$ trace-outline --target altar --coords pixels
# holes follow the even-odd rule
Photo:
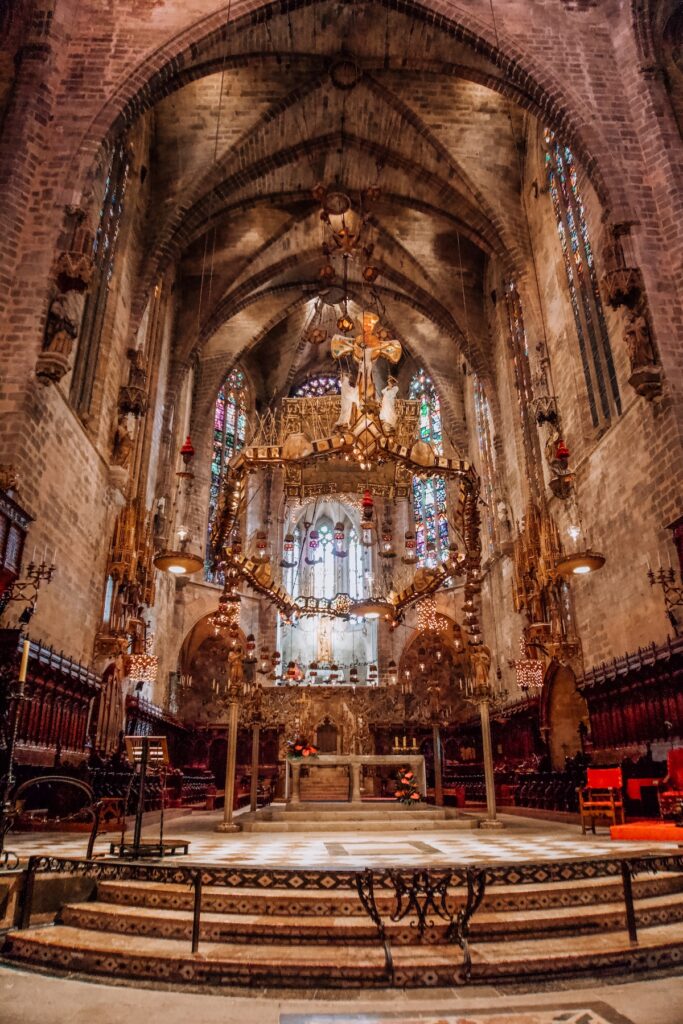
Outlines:
[[[312,758],[288,759],[289,775],[289,784],[287,788],[287,803],[292,805],[301,803],[300,787],[301,767],[314,771],[318,768],[347,768],[350,784],[349,803],[361,803],[361,773],[364,766],[392,766],[396,771],[408,767],[414,772],[417,786],[422,797],[426,797],[426,776],[424,755],[415,754],[395,755],[375,755],[353,754],[349,755],[323,754]]]

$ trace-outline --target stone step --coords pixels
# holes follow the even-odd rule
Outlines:
[[[286,809],[269,807],[257,812],[256,819],[268,821],[321,820],[371,821],[403,820],[418,818],[423,825],[432,821],[450,819],[462,816],[453,808],[440,808],[427,805],[408,808],[393,804],[384,807],[375,805],[353,804],[347,801],[343,806],[331,807],[327,804],[323,807],[313,802],[304,808],[300,804],[288,805]]]
[[[201,917],[201,940],[209,942],[233,941],[274,943],[323,942],[345,945],[356,943],[378,942],[376,928],[367,916],[306,916],[242,913],[214,913],[204,908]],[[472,942],[526,936],[587,934],[626,929],[626,920],[623,900],[618,903],[571,907],[559,916],[556,909],[544,910],[488,911],[485,906],[476,914],[471,927]],[[75,928],[160,938],[190,939],[192,931],[192,911],[116,905],[105,902],[68,904],[61,912],[60,922]],[[683,921],[683,894],[673,898],[669,895],[639,900],[636,912],[638,927],[645,927]],[[416,929],[408,917],[398,923],[387,920],[392,904],[381,902],[386,931],[393,944],[408,945],[420,942]],[[425,931],[423,942],[434,944],[445,943],[447,923],[434,916],[433,925]]]
[[[366,917],[354,887],[329,891],[309,889],[295,890],[280,888],[264,889],[247,887],[231,889],[206,883],[203,888],[202,907],[207,912],[238,914],[264,914],[278,916],[299,916]],[[593,878],[575,882],[528,885],[492,886],[487,890],[482,907],[476,916],[491,911],[510,913],[522,911],[570,909],[575,906],[596,906],[607,903],[620,904],[623,899],[621,879]],[[103,881],[98,884],[97,897],[99,902],[133,907],[137,906],[159,909],[193,910],[193,891],[186,885],[124,881]],[[657,897],[674,897],[683,893],[683,875],[663,874],[655,877],[643,876],[632,880],[637,913],[642,900]],[[376,901],[384,914],[391,909],[393,898],[389,891],[377,888],[375,892]],[[448,898],[449,909],[459,905],[462,899],[462,890],[454,888]]]
[[[101,932],[60,925],[48,928],[11,932],[6,936],[4,952],[9,959],[53,970],[182,984],[237,985],[270,985],[284,987],[383,987],[390,983],[382,948],[369,945],[342,947],[329,944],[303,944],[201,943],[197,954],[191,952],[187,941]],[[613,932],[574,936],[527,938],[497,942],[471,942],[472,981],[486,983],[569,977],[615,974],[620,976],[678,966],[683,962],[683,924],[640,928],[638,946],[630,945],[627,933]],[[430,946],[398,946],[393,949],[394,983],[397,987],[438,987],[462,982],[462,951],[456,946]]]
[[[347,799],[346,804],[348,810],[365,815],[382,814],[399,814],[403,815],[430,814],[444,815],[457,813],[457,809],[452,807],[440,807],[424,802],[407,806],[397,801],[393,800],[363,800],[352,803]],[[263,810],[289,814],[301,810],[300,805],[289,803],[273,803]],[[309,801],[312,809],[317,811],[339,813],[340,809],[336,802],[332,803],[324,801]]]
[[[317,833],[352,832],[354,836],[375,832],[383,832],[387,833],[404,832],[440,831],[458,829],[475,829],[479,827],[479,818],[425,819],[421,816],[410,817],[404,820],[375,818],[367,819],[338,817],[322,820],[307,817],[303,820],[245,820],[246,816],[242,816],[239,820],[243,831],[261,833],[288,833],[303,832],[313,835]]]

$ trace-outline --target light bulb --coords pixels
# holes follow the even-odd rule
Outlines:
[[[591,566],[587,565],[578,565],[572,570],[574,574],[587,574],[592,571]]]
[[[567,532],[571,539],[575,542],[579,539],[580,535],[580,528],[576,525],[569,525]]]

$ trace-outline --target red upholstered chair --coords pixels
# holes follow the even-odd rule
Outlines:
[[[595,820],[602,819],[613,824],[623,824],[624,820],[623,794],[622,789],[623,782],[621,768],[587,768],[587,785],[578,790],[579,802],[579,810],[581,818],[582,834],[586,833],[587,823],[595,834]]]
[[[683,748],[676,748],[669,751],[667,758],[667,766],[668,770],[666,778],[661,782],[662,788],[659,795],[661,817],[677,817],[681,812],[681,807],[683,803]]]

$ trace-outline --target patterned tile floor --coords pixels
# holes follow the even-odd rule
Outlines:
[[[345,833],[256,833],[220,834],[213,831],[222,816],[214,812],[197,812],[189,817],[174,817],[166,822],[165,836],[190,839],[189,860],[197,863],[292,867],[419,866],[461,863],[520,862],[603,857],[652,851],[673,852],[681,848],[672,843],[656,845],[644,842],[613,842],[606,831],[594,836],[582,836],[577,826],[502,815],[505,829],[493,831],[467,830],[450,832],[425,830],[418,833],[391,832],[359,834],[351,830]],[[35,853],[80,857],[84,855],[87,837],[77,833],[9,834],[5,845],[23,858]],[[97,840],[96,853],[107,853],[110,841],[119,837],[112,833]],[[158,825],[143,830],[147,838],[158,836]],[[178,860],[186,864],[188,859],[183,857]]]
[[[247,995],[236,993],[206,994],[111,985],[24,971],[0,965],[0,1024],[149,1024],[160,1020],[167,1024],[304,1024],[683,1024],[683,976],[581,988],[511,995],[495,989],[446,989],[432,993],[391,991],[383,993],[317,992],[306,998],[282,992],[256,990]]]
[[[281,1015],[280,1024],[634,1024],[605,1004],[558,1007],[556,1003],[545,1007],[526,1006],[513,1009],[464,1009],[455,1013],[435,1014],[394,1013],[390,1014],[343,1014]]]

